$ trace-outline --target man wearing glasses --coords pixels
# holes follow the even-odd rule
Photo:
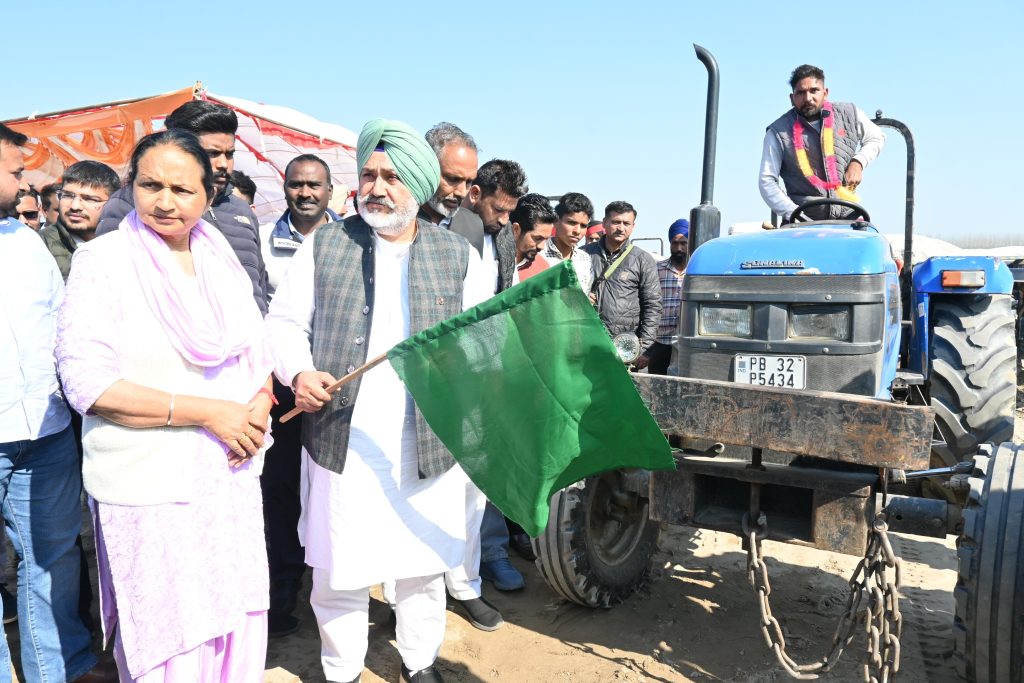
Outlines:
[[[62,187],[58,192],[59,217],[55,225],[44,227],[39,233],[56,262],[66,283],[70,271],[72,256],[78,245],[93,239],[104,207],[111,194],[120,188],[121,183],[116,173],[109,167],[97,161],[88,160],[75,163],[65,170]]]

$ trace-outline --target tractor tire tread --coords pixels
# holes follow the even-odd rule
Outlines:
[[[642,586],[649,577],[651,560],[656,550],[661,530],[660,524],[648,519],[636,548],[636,562],[626,576],[613,576],[613,571],[603,571],[594,563],[598,562],[588,547],[588,521],[587,517],[588,497],[593,489],[586,488],[593,479],[586,479],[563,489],[552,496],[548,525],[540,536],[530,541],[536,557],[535,564],[548,585],[560,596],[574,603],[595,608],[609,608],[619,603]]]
[[[954,653],[953,663],[960,677],[976,683],[1024,683],[1024,447],[1003,442],[991,456],[977,455],[974,459],[975,468],[963,516],[963,529],[958,542],[958,577],[954,591],[955,613],[953,628]]]
[[[1014,316],[1009,295],[975,295],[935,299],[932,306],[929,385],[930,403],[936,414],[936,432],[932,455],[932,466],[951,466],[966,458],[979,443],[1008,441],[1013,438],[1016,391],[1016,347],[1014,335]]]

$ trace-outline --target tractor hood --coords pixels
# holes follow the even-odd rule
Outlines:
[[[857,275],[896,272],[896,267],[888,241],[872,227],[856,230],[845,224],[840,226],[822,225],[781,229],[716,238],[700,246],[691,257],[686,270],[687,275]]]

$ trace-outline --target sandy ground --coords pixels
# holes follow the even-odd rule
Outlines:
[[[737,536],[713,531],[670,526],[663,534],[651,578],[644,590],[610,610],[591,610],[565,601],[550,590],[532,564],[514,556],[513,562],[527,578],[526,590],[503,594],[485,583],[485,596],[502,611],[507,624],[490,634],[476,630],[457,612],[449,610],[447,636],[437,664],[447,681],[595,683],[718,681],[761,683],[789,680],[765,646],[758,624],[756,601],[746,577],[746,555]],[[956,582],[955,540],[894,534],[894,550],[903,560],[901,607],[904,617],[900,681],[958,682],[951,663],[954,604],[952,590]],[[785,632],[791,655],[800,662],[813,662],[825,653],[848,593],[847,582],[859,558],[767,541],[764,546],[773,587],[772,607]],[[315,621],[307,603],[300,613],[302,626],[296,634],[270,642],[265,683],[324,682],[319,665],[319,640]],[[398,681],[400,661],[387,608],[377,597],[371,603],[370,645],[363,682]],[[865,643],[858,634],[835,671],[821,678],[826,681],[860,681]],[[1024,381],[1019,381],[1016,438],[1019,443],[1024,431]]]
[[[513,560],[528,579],[525,591],[503,594],[486,585],[484,594],[503,612],[507,625],[493,634],[477,631],[456,612],[449,612],[447,636],[438,664],[446,680],[464,682],[489,681],[527,682],[728,681],[766,682],[787,679],[762,641],[757,622],[755,600],[746,578],[745,557],[738,537],[718,532],[672,527],[664,533],[651,581],[643,591],[612,610],[592,610],[563,601],[549,589],[529,562]],[[955,570],[954,541],[901,535],[895,539],[895,551],[904,558],[902,608],[905,618],[901,679],[905,681],[954,681],[949,663]],[[773,609],[782,622],[794,658],[810,661],[823,654],[846,598],[847,582],[857,558],[769,542],[764,545],[774,586]],[[323,682],[318,660],[319,642],[315,622],[307,606],[302,612],[302,628],[294,635],[270,643],[265,681],[277,683],[288,681]],[[371,619],[383,624],[371,627],[370,646],[363,682],[398,681],[399,660],[383,602],[371,602]],[[823,680],[858,681],[863,640],[857,639],[836,672]]]
[[[642,591],[611,610],[592,610],[564,601],[548,588],[532,564],[514,556],[513,562],[527,578],[526,590],[504,594],[485,584],[485,596],[502,611],[507,625],[492,634],[476,630],[457,612],[449,610],[446,639],[437,664],[447,681],[595,683],[718,681],[761,683],[789,680],[765,646],[758,625],[756,600],[746,578],[746,556],[737,536],[712,531],[669,526],[663,534],[651,579]],[[893,547],[904,560],[901,608],[904,616],[900,681],[956,682],[950,661],[956,565],[954,540],[896,534]],[[814,661],[824,654],[847,595],[847,583],[858,558],[766,541],[764,545],[773,586],[772,606],[784,629],[791,655],[799,661]],[[296,634],[269,642],[265,683],[319,683],[325,680],[319,664],[319,635],[308,601],[308,576],[298,613],[302,626]],[[398,681],[400,661],[387,608],[376,593],[371,603],[370,643],[363,683]],[[821,681],[859,681],[865,641],[858,635],[836,670]],[[17,623],[5,627],[15,665],[19,669]],[[1018,391],[1017,440],[1024,434],[1024,393]],[[94,557],[91,535],[85,534],[87,552]],[[9,588],[14,589],[13,567],[8,563]]]

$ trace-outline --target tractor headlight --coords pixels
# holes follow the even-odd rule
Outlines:
[[[713,305],[701,304],[700,309],[700,327],[699,331],[700,335],[718,336],[751,337],[751,327],[752,309],[750,305]]]
[[[847,341],[850,337],[851,306],[819,305],[794,305],[789,308],[789,338],[828,339]]]

